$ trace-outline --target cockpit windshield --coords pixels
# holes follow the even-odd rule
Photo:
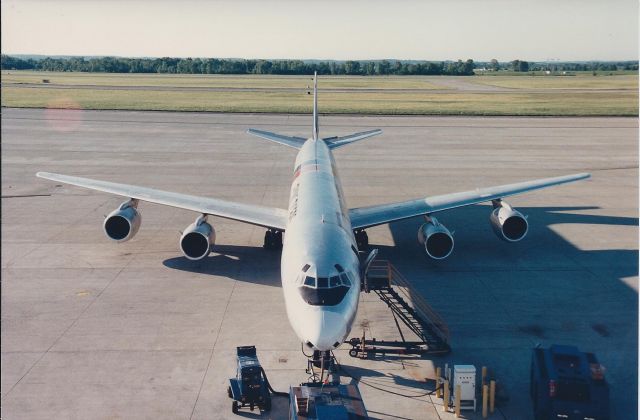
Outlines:
[[[345,272],[343,268],[338,264],[334,265],[338,272],[328,277],[316,277],[308,275],[314,271],[309,272],[310,265],[305,264],[297,282],[300,285],[299,290],[304,300],[311,305],[326,305],[331,306],[336,305],[342,301],[352,284],[353,274]]]

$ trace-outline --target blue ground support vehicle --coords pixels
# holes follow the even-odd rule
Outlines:
[[[269,385],[265,373],[258,360],[255,346],[242,346],[237,348],[237,374],[235,378],[229,379],[228,396],[233,399],[232,406],[232,413],[237,414],[239,408],[248,406],[252,412],[256,407],[268,412],[271,408],[271,396],[269,390]]]
[[[604,376],[604,370],[593,353],[580,352],[576,346],[570,346],[552,345],[549,349],[539,348],[534,348],[532,357],[530,390],[534,411],[534,418],[539,419],[568,419],[591,420],[609,420],[609,388]]]

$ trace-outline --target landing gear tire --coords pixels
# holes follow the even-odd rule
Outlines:
[[[282,231],[274,230],[269,229],[265,233],[263,248],[266,249],[282,249]]]
[[[238,412],[238,403],[237,401],[233,401],[232,404],[232,413],[237,414]]]
[[[228,397],[231,398],[232,398],[232,391],[230,385],[227,389]]]
[[[349,350],[349,355],[354,358],[358,356],[358,350],[354,349],[350,349],[352,350]]]
[[[360,251],[367,249],[369,245],[369,241],[367,233],[363,230],[361,230],[355,232],[355,237],[358,248]]]

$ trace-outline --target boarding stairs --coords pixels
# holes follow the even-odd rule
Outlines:
[[[362,290],[367,293],[374,292],[390,309],[401,337],[402,341],[380,341],[375,339],[367,340],[363,333],[363,338],[353,338],[349,341],[352,347],[351,355],[374,353],[446,354],[451,351],[449,343],[449,331],[445,322],[428,304],[419,293],[412,292],[412,286],[388,260],[374,260],[370,265],[363,279]],[[400,327],[398,320],[417,336],[418,341],[407,341]]]

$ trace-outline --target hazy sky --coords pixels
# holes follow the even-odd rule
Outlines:
[[[638,0],[397,0],[393,1],[303,0],[168,1],[163,0],[1,0],[2,54],[91,55],[201,57],[357,59],[393,58],[434,60],[461,59],[487,60],[493,58],[503,61],[519,58],[526,60],[638,60]]]

